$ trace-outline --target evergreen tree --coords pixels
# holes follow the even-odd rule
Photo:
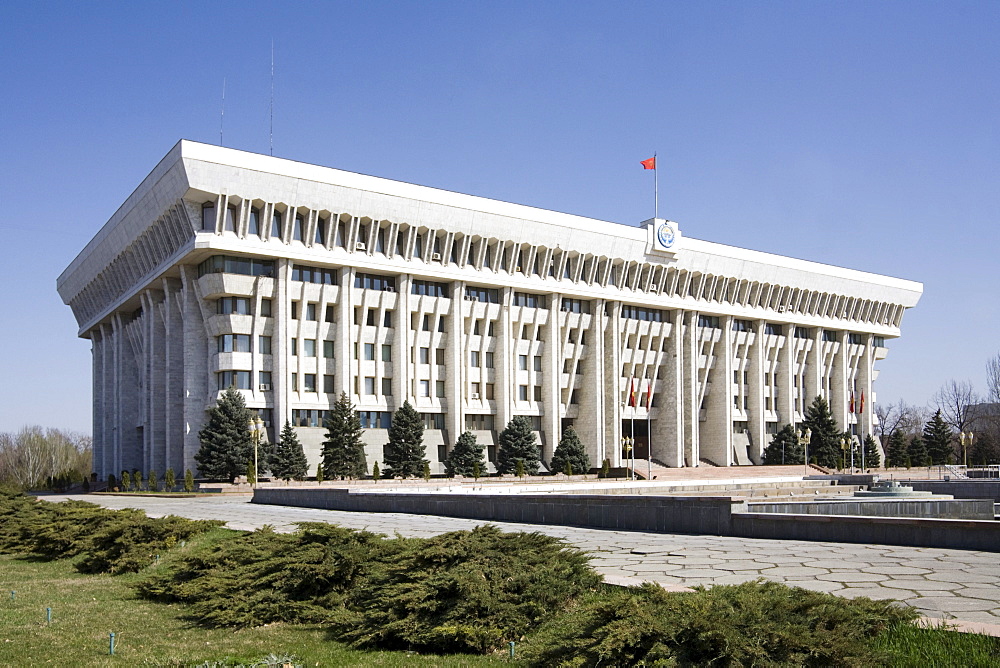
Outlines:
[[[164,485],[165,491],[173,492],[176,486],[176,482],[175,473],[172,467],[167,469],[164,480]]]
[[[763,453],[763,465],[783,465],[804,464],[804,449],[799,440],[794,428],[791,424],[787,424],[775,434]]]
[[[231,482],[246,472],[247,463],[253,458],[253,442],[249,425],[255,414],[247,408],[242,394],[234,388],[230,386],[219,399],[216,406],[211,409],[207,423],[199,432],[200,448],[195,456],[201,475],[211,478],[227,479]]]
[[[586,474],[590,469],[590,462],[583,445],[574,429],[570,424],[563,432],[562,437],[554,452],[549,469],[554,472],[561,471],[566,472],[567,466],[571,472],[567,475],[574,473]]]
[[[378,462],[376,460],[372,467],[372,477],[373,481],[377,482],[381,478],[381,474]]]
[[[911,466],[919,467],[929,465],[927,448],[921,436],[918,434],[912,437],[909,444],[907,452]]]
[[[322,462],[324,477],[335,478],[364,478],[367,467],[362,436],[363,431],[359,417],[347,394],[342,392],[323,424],[327,430],[326,438],[322,445]]]
[[[886,449],[886,467],[901,467],[906,465],[907,451],[907,445],[904,434],[901,429],[897,429],[890,435]]]
[[[447,475],[461,475],[466,477],[474,475],[474,467],[477,462],[482,466],[484,450],[483,446],[477,443],[476,438],[471,431],[467,431],[460,435],[454,447],[448,455],[445,464]]]
[[[415,477],[422,474],[425,461],[424,457],[426,450],[423,444],[423,418],[406,400],[401,407],[394,413],[388,433],[389,442],[384,446],[384,469],[387,476]]]
[[[323,467],[322,463],[318,463],[315,478],[317,483],[322,483],[324,480],[324,476]]]
[[[121,471],[121,487],[123,491],[127,492],[131,491],[132,483],[130,473],[126,470]]]
[[[533,475],[537,473],[540,463],[540,455],[535,435],[532,430],[530,419],[524,416],[514,416],[499,436],[497,455],[497,469],[500,474],[514,473],[518,467],[517,462],[521,462],[525,472]]]
[[[482,464],[478,461],[474,461],[472,468],[472,476],[477,480],[481,476],[482,470]]]
[[[147,491],[154,492],[158,491],[158,479],[157,474],[155,470],[151,469],[148,473]]]
[[[610,474],[610,460],[606,458],[603,460],[599,475],[600,478],[608,478]]]
[[[808,453],[810,460],[815,461],[818,465],[829,468],[835,468],[841,454],[840,445],[841,432],[835,420],[830,411],[827,401],[818,395],[807,408],[800,428],[812,430]]]
[[[306,477],[308,470],[308,463],[301,444],[290,422],[286,420],[275,449],[271,468],[272,474],[276,477],[287,481],[292,479],[301,480]]]
[[[983,465],[1000,464],[1000,444],[992,433],[986,432],[977,435],[972,447],[969,451],[970,462],[976,465]]]
[[[118,484],[114,475],[109,473],[107,483],[107,491],[116,491]]]
[[[429,481],[431,477],[431,472],[428,460],[424,460],[422,475],[425,481]]]
[[[865,437],[863,442],[864,454],[864,463],[867,469],[880,468],[881,464],[881,456],[875,439],[870,434]]]
[[[184,482],[183,487],[185,492],[190,493],[194,491],[194,479],[192,471],[190,469],[186,469],[184,478]]]
[[[950,428],[943,418],[939,409],[925,425],[923,431],[923,439],[926,445],[927,452],[932,464],[948,464],[953,462],[954,452],[952,444],[952,434]]]

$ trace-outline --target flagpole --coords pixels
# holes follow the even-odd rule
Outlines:
[[[656,152],[654,152],[654,219],[658,219],[658,166],[656,158]]]

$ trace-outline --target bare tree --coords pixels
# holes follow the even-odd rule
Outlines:
[[[961,382],[952,380],[947,383],[935,394],[933,401],[935,406],[940,409],[945,420],[958,431],[966,431],[972,420],[972,407],[981,401],[970,382],[966,381]]]
[[[987,360],[986,373],[987,378],[988,400],[994,403],[1000,403],[1000,352],[995,356]]]
[[[874,409],[875,414],[878,420],[875,430],[879,440],[884,446],[892,435],[899,429],[907,427],[910,420],[913,409],[900,399],[896,404],[876,403]]]
[[[91,467],[91,437],[53,429],[44,429],[38,426],[28,426],[13,434],[0,433],[0,482],[14,485],[21,488],[28,488],[40,485],[49,477],[74,472],[82,476],[89,474]]]

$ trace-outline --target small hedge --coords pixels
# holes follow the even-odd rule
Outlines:
[[[759,580],[738,585],[721,585],[688,593],[669,593],[653,583],[618,591],[608,590],[585,599],[566,614],[557,616],[537,631],[525,646],[525,657],[532,666],[822,666],[871,665],[875,658],[868,642],[890,626],[913,621],[917,615],[911,608],[902,608],[889,601],[875,601],[865,598],[847,599],[772,582]]]

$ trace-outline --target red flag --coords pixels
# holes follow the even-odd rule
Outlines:
[[[641,161],[642,166],[645,170],[656,169],[656,158],[655,156],[649,159]]]
[[[854,392],[852,391],[850,392],[849,409],[849,413],[854,413],[855,411],[855,403]]]
[[[651,380],[647,382],[646,406],[647,413],[649,411],[651,406],[652,388],[652,384]]]
[[[628,402],[628,406],[632,407],[636,407],[636,396],[634,378],[630,378],[629,395]]]
[[[863,390],[861,393],[859,406],[858,413],[859,414],[863,413],[864,409],[864,405],[865,399]]]

